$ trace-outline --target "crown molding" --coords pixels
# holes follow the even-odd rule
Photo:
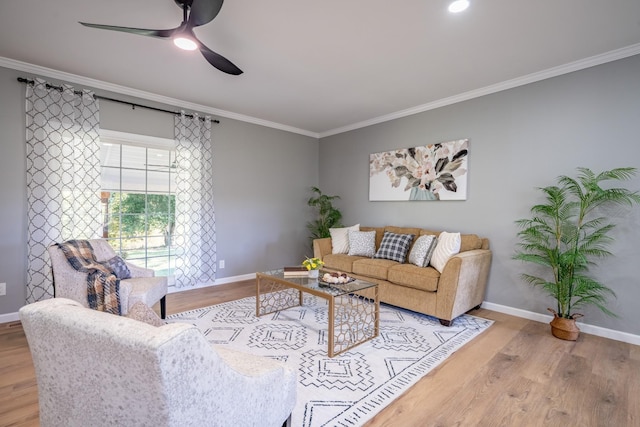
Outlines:
[[[320,133],[318,138],[322,138],[405,117],[487,95],[528,84],[577,71],[632,56],[640,54],[640,43],[608,52],[527,75],[449,97],[425,104],[364,121]]]
[[[132,88],[56,70],[32,64],[19,61],[4,57],[0,57],[0,66],[28,73],[64,81],[124,95],[132,96],[138,98],[161,103],[176,107],[208,114],[219,117],[223,117],[298,134],[318,139],[318,133],[244,115],[186,101],[156,94]]]
[[[47,77],[148,100],[217,116],[254,124],[319,139],[420,113],[502,91],[606,63],[640,54],[640,43],[625,47],[513,79],[406,109],[349,125],[318,133],[256,118],[185,101],[81,76],[6,58],[0,56],[0,66]]]

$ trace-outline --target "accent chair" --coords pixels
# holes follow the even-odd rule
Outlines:
[[[166,295],[168,291],[167,277],[156,277],[153,270],[144,268],[125,262],[132,278],[120,280],[120,299],[122,315],[126,315],[131,307],[136,303],[140,301],[151,307],[159,301],[161,312],[161,318],[166,318]],[[54,280],[54,296],[68,298],[80,302],[83,306],[88,307],[87,274],[74,269],[67,260],[63,251],[57,245],[50,245],[48,250],[52,265]],[[90,243],[97,261],[105,262],[116,256],[115,252],[105,239],[90,239]]]
[[[272,359],[214,347],[195,326],[184,323],[170,323],[158,327],[123,316],[117,316],[84,307],[78,302],[63,298],[54,298],[23,306],[19,313],[33,359],[37,379],[40,419],[42,427],[107,426],[200,427],[277,427],[289,424],[296,397],[296,371]]]

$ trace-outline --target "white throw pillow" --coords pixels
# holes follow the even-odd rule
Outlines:
[[[460,233],[454,233],[442,232],[438,238],[437,244],[431,259],[430,264],[441,273],[443,270],[448,260],[455,254],[459,253],[461,244],[461,237]]]
[[[375,238],[376,232],[374,231],[363,232],[350,230],[348,234],[349,236],[349,250],[348,255],[372,257],[375,253]]]
[[[360,224],[357,224],[350,227],[338,228],[330,228],[330,233],[332,241],[332,254],[347,254],[349,251],[349,243],[348,234],[349,230],[359,231],[360,227]]]
[[[422,235],[417,239],[412,248],[409,257],[409,262],[419,267],[424,267],[428,266],[434,250],[437,244],[437,238],[433,235]]]

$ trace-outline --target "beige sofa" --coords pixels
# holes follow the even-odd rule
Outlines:
[[[484,298],[492,256],[487,238],[482,238],[474,234],[462,234],[460,252],[450,258],[440,274],[434,267],[420,267],[406,262],[401,264],[395,261],[342,254],[332,254],[332,245],[331,238],[316,239],[313,243],[314,256],[322,259],[326,270],[344,272],[355,278],[377,283],[379,287],[380,301],[389,304],[436,317],[444,326],[449,326],[456,317],[472,309],[480,306]],[[360,231],[376,231],[376,251],[379,247],[385,231],[402,234],[415,234],[414,242],[420,235],[429,234],[438,236],[440,232],[417,228],[387,226],[385,227],[360,227]]]

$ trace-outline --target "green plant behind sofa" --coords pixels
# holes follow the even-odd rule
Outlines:
[[[319,188],[315,187],[311,187],[311,191],[315,194],[307,200],[308,206],[313,207],[317,210],[317,218],[314,220],[307,223],[307,227],[310,232],[310,238],[312,239],[330,237],[329,228],[342,227],[341,221],[342,217],[342,212],[333,206],[333,201],[341,198],[338,196],[330,196],[323,194]]]

